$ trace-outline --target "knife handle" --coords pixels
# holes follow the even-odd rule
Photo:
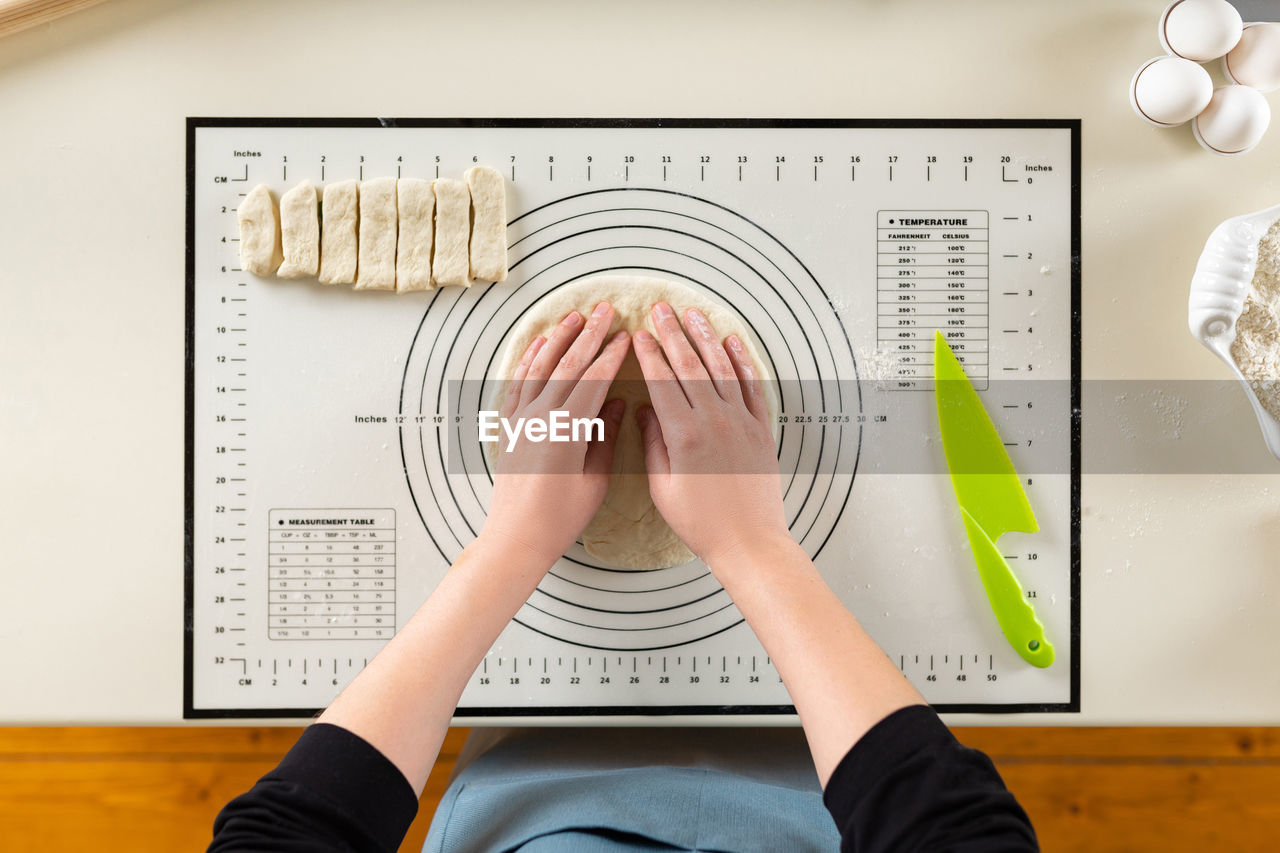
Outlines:
[[[961,506],[961,511],[973,555],[989,602],[1005,637],[1017,653],[1035,667],[1046,668],[1054,662],[1054,649],[1044,636],[1044,631],[1015,576],[997,547],[967,511]]]

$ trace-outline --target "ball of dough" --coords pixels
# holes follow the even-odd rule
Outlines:
[[[642,328],[654,334],[650,313],[653,304],[665,300],[681,317],[686,309],[695,308],[704,313],[722,339],[735,334],[744,342],[762,377],[771,422],[777,423],[778,392],[745,321],[733,309],[718,303],[687,286],[665,280],[633,276],[599,276],[566,285],[551,291],[530,307],[514,329],[495,377],[495,389],[489,408],[500,411],[507,384],[525,350],[535,337],[548,335],[570,310],[588,317],[599,302],[608,301],[617,312],[608,334],[624,329],[631,333]],[[585,550],[610,568],[657,569],[683,564],[695,558],[654,507],[644,470],[643,444],[634,413],[650,400],[637,359],[631,349],[620,369],[609,396],[624,399],[627,405],[616,448],[610,485],[603,505],[581,535]],[[496,459],[497,445],[485,444],[491,460]]]

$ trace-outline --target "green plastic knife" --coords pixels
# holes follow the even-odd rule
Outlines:
[[[934,360],[935,395],[942,443],[950,475],[975,562],[989,602],[1006,639],[1024,660],[1038,667],[1048,667],[1054,662],[1054,651],[1018,581],[995,543],[1007,531],[1035,533],[1039,528],[1023,488],[1002,441],[979,398],[941,331],[935,337]]]

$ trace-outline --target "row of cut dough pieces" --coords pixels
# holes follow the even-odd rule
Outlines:
[[[255,275],[294,278],[316,275],[321,284],[354,284],[356,289],[394,290],[401,293],[431,289],[440,285],[469,286],[474,279],[502,282],[507,277],[505,180],[497,170],[479,165],[465,172],[465,180],[441,179],[434,180],[383,178],[360,182],[352,180],[325,185],[321,218],[316,188],[308,179],[282,195],[278,209],[268,187],[258,184],[238,206],[241,268]]]

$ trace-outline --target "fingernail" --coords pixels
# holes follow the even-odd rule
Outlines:
[[[595,308],[592,315],[593,317],[598,318],[605,316],[610,311],[610,305],[606,302],[600,302]]]
[[[727,340],[731,348],[732,348],[736,351],[741,351],[743,347],[740,339],[735,335],[730,335]]]
[[[627,332],[624,330],[619,330],[612,338],[613,341],[617,341],[625,339],[627,336]]]
[[[625,409],[625,401],[619,400],[614,400],[610,402],[608,414],[609,420],[616,424],[621,422]]]
[[[652,342],[654,339],[650,333],[643,329],[639,329],[634,334],[634,339],[639,342],[646,343]]]
[[[636,419],[641,426],[647,425],[652,414],[651,408],[643,407],[636,412]]]
[[[654,305],[653,310],[654,315],[660,318],[665,319],[674,317],[674,313],[669,305],[664,302],[659,302]]]
[[[566,327],[574,327],[578,325],[582,322],[582,315],[575,311],[572,312],[564,318],[563,323]]]
[[[687,318],[688,318],[699,324],[704,324],[707,322],[705,316],[695,308],[690,308],[686,313]]]

